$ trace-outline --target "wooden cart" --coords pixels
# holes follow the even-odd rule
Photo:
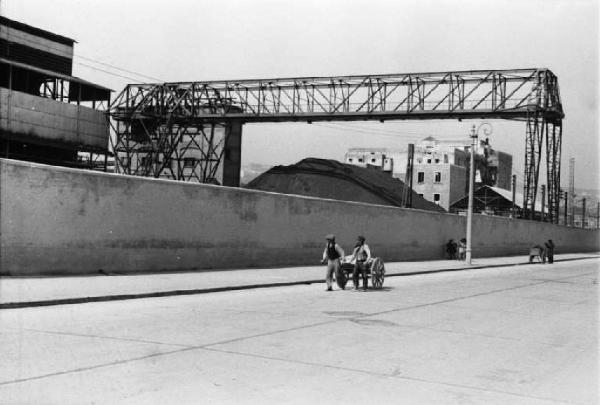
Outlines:
[[[529,251],[529,263],[533,263],[534,259],[537,258],[537,260],[541,263],[545,263],[545,249],[542,247],[538,245],[531,247]]]
[[[385,268],[383,260],[377,257],[376,257],[366,262],[368,278],[369,276],[371,279],[371,284],[374,289],[381,289],[383,285],[385,276]],[[354,268],[354,264],[347,261],[343,261],[340,266],[339,271],[335,274],[337,286],[344,290],[348,280],[352,279],[352,276]]]

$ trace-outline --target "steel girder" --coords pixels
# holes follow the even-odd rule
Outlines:
[[[171,116],[177,119],[199,119],[218,122],[230,119],[238,119],[244,122],[359,120],[473,118],[491,118],[524,119],[530,109],[541,109],[547,115],[563,117],[560,101],[549,87],[556,84],[547,79],[554,76],[548,69],[520,69],[516,70],[478,71],[329,77],[217,81],[128,85],[112,104],[110,114],[115,119],[129,120],[143,118]]]
[[[350,76],[264,79],[142,84],[129,84],[115,99],[110,109],[115,136],[113,144],[117,156],[127,156],[150,148],[156,155],[169,156],[177,143],[177,134],[184,129],[199,134],[208,125],[228,127],[228,122],[274,122],[352,120],[498,119],[522,120],[526,122],[525,188],[525,208],[529,207],[533,211],[538,183],[542,144],[546,134],[548,172],[549,206],[555,221],[560,177],[560,153],[563,113],[556,76],[549,69],[516,69]],[[210,168],[205,171],[210,174],[223,156],[217,152],[227,141],[227,137],[219,138],[220,145],[211,143],[209,137],[204,137],[208,142],[207,160],[201,163]],[[118,166],[126,173],[131,160],[127,159]],[[144,171],[144,175],[158,175],[155,167]],[[211,180],[201,175],[199,181]],[[548,124],[552,124],[552,130],[548,132]]]

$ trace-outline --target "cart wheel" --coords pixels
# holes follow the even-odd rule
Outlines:
[[[339,266],[335,273],[335,277],[336,281],[337,284],[340,289],[345,289],[347,282],[348,281],[345,273],[343,269]]]
[[[381,289],[383,285],[385,273],[385,269],[383,261],[379,258],[374,258],[371,268],[371,272],[372,284],[374,289]]]

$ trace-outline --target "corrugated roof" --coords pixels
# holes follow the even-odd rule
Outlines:
[[[512,191],[497,187],[484,185],[474,190],[474,196],[480,194],[486,190],[489,190],[497,195],[504,200],[504,205],[508,206],[512,206]],[[465,207],[467,204],[468,194],[451,203],[451,206],[460,206]],[[521,209],[523,204],[523,194],[515,191],[515,204],[516,208]],[[536,200],[535,209],[536,211],[541,212],[542,208],[541,197],[540,195]]]
[[[503,189],[498,187],[490,186],[486,186],[495,192],[499,194],[503,197],[512,202],[512,191]],[[515,204],[518,208],[522,208],[523,202],[523,194],[515,191]],[[540,195],[536,200],[535,206],[535,210],[541,212],[542,208],[541,197]]]
[[[46,76],[51,78],[55,78],[81,84],[90,87],[108,92],[112,92],[113,90],[77,77],[71,76],[56,72],[51,71],[22,63],[0,57],[0,63],[11,65],[19,68],[32,71]]]

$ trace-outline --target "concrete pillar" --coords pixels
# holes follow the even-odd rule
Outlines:
[[[225,148],[223,160],[223,186],[240,187],[241,156],[242,136],[242,130],[243,124],[239,121],[231,121],[226,125],[230,125],[229,134]]]

